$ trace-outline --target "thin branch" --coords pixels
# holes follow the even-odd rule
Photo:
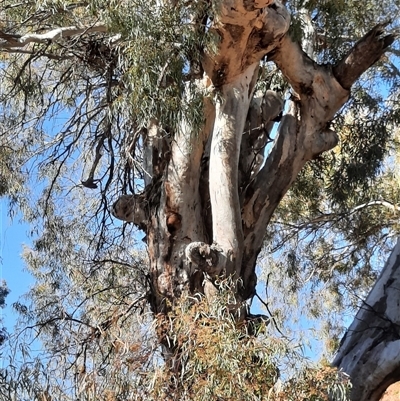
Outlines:
[[[374,201],[370,201],[366,203],[359,205],[350,210],[350,213],[353,213],[359,210],[370,206],[374,206],[378,205],[379,206],[383,206],[390,209],[394,211],[399,211],[400,213],[400,206],[395,205],[390,202],[383,200],[376,200]]]
[[[292,228],[297,230],[306,228],[312,226],[316,224],[328,222],[333,220],[337,218],[341,218],[355,213],[363,209],[373,206],[382,206],[386,208],[390,209],[394,211],[400,212],[400,207],[390,202],[383,200],[373,200],[368,202],[361,204],[349,210],[343,212],[337,213],[332,213],[322,214],[308,221],[302,223],[298,225],[277,221],[275,223],[288,226]]]
[[[11,48],[5,48],[7,49],[2,49],[3,52],[8,53],[21,54],[36,55],[37,53],[38,52],[23,49]],[[43,52],[40,55],[49,59],[58,60],[65,60],[72,59],[74,56],[72,54],[70,55],[61,56],[49,53]],[[1,49],[1,44],[0,47]]]

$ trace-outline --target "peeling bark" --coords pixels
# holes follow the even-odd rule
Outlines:
[[[202,219],[201,197],[199,191],[200,178],[199,173],[205,144],[211,129],[208,123],[197,136],[188,122],[182,122],[180,133],[176,133],[171,148],[171,158],[162,178],[160,204],[150,205],[151,211],[150,222],[148,226],[148,239],[151,275],[155,293],[152,303],[153,310],[159,312],[165,310],[165,301],[168,299],[172,300],[181,295],[190,285],[190,278],[194,273],[191,263],[185,256],[185,249],[192,242],[204,241],[206,236]],[[201,283],[192,283],[192,287],[197,291],[200,291]],[[213,115],[213,109],[210,104],[206,109],[206,114]]]
[[[210,270],[215,277],[222,273],[242,279],[241,298],[246,299],[253,295],[256,283],[255,272],[256,259],[261,248],[265,230],[275,209],[307,161],[334,147],[338,140],[336,133],[326,127],[328,123],[347,100],[350,93],[346,86],[370,66],[390,41],[378,28],[357,43],[352,51],[335,67],[318,65],[287,35],[290,19],[286,9],[280,2],[269,2],[262,12],[257,8],[261,3],[254,2],[242,3],[223,3],[218,17],[211,28],[219,34],[221,41],[216,54],[206,56],[203,64],[207,86],[215,89],[215,109],[210,106],[201,138],[194,138],[187,123],[182,124],[182,130],[175,134],[166,166],[156,171],[154,159],[151,165],[152,175],[159,173],[160,193],[159,205],[150,205],[152,212],[147,226],[151,263],[154,274],[154,287],[160,295],[156,304],[160,303],[162,298],[175,297],[174,287],[185,287],[200,264],[194,268],[184,255],[189,244],[201,242],[210,246],[212,242],[221,249],[217,265]],[[258,62],[265,55],[277,65],[289,82],[295,92],[291,105],[281,121],[275,142],[263,167],[257,156],[257,148],[264,149],[273,121],[283,108],[283,101],[271,91],[253,98],[254,85],[257,78]],[[360,55],[360,43],[376,43],[375,57]],[[146,145],[149,149],[154,147],[154,136],[149,128]],[[202,283],[189,286],[201,291]],[[246,115],[250,119],[246,126]],[[167,290],[164,283],[170,283]]]
[[[248,334],[256,333],[258,324],[267,322],[266,316],[249,314],[245,301],[255,296],[257,259],[273,214],[301,170],[308,161],[335,147],[339,136],[329,128],[330,122],[349,98],[351,86],[372,65],[377,62],[394,40],[394,36],[385,34],[385,24],[378,25],[357,42],[344,58],[331,65],[321,65],[314,61],[316,33],[313,20],[305,8],[298,9],[305,40],[300,46],[289,34],[290,14],[285,1],[271,0],[222,0],[214,2],[208,1],[180,19],[186,28],[171,36],[175,18],[169,19],[166,39],[156,28],[152,39],[179,58],[177,65],[186,82],[179,86],[179,95],[190,96],[192,86],[197,86],[204,100],[204,122],[200,130],[184,119],[164,128],[154,116],[148,115],[148,124],[124,121],[125,117],[115,119],[118,129],[116,138],[112,137],[110,128],[106,136],[94,135],[95,155],[87,177],[80,183],[87,188],[97,189],[96,171],[101,167],[101,154],[109,150],[110,161],[127,161],[123,183],[125,192],[113,205],[111,212],[114,217],[134,225],[145,232],[149,259],[149,303],[156,317],[166,322],[176,300],[184,294],[195,295],[202,294],[211,302],[216,298],[222,282],[232,283],[235,299],[227,301],[227,308],[237,320],[247,324]],[[45,17],[39,24],[46,32],[30,32],[34,24],[21,24],[28,34],[11,33],[5,26],[0,29],[0,52],[33,55],[24,66],[14,83],[16,88],[35,92],[34,96],[49,103],[46,110],[53,111],[52,93],[36,90],[35,79],[45,80],[49,76],[30,74],[26,84],[20,79],[27,65],[36,68],[38,57],[61,61],[72,57],[82,64],[82,78],[92,87],[86,94],[96,113],[91,118],[89,110],[70,126],[83,127],[73,144],[92,131],[92,124],[100,123],[95,132],[102,128],[104,107],[111,113],[126,103],[118,101],[121,91],[132,90],[136,96],[136,85],[126,85],[134,59],[134,70],[142,68],[140,57],[131,57],[139,49],[128,42],[137,38],[135,29],[121,41],[121,34],[111,37],[105,22],[83,25],[49,28]],[[350,375],[354,386],[353,400],[378,400],[388,385],[400,379],[400,306],[398,293],[400,289],[400,240],[375,286],[362,306],[344,339],[334,363]],[[169,60],[165,62],[163,52],[162,63],[146,75],[144,92],[149,96],[143,104],[160,101],[171,80],[179,76]],[[260,69],[267,62],[275,63],[291,88],[284,96],[262,85],[255,91]],[[166,361],[175,373],[180,374],[179,345],[167,337],[165,326],[160,323],[158,333]],[[142,193],[124,194],[137,187],[127,180],[136,174],[140,156],[144,161],[139,168],[140,184],[145,184]],[[71,64],[55,70],[65,79],[76,72],[75,65]],[[65,99],[65,108],[70,109],[69,94],[56,84],[57,99]],[[213,52],[204,46],[206,33],[217,36]],[[166,0],[157,3],[156,7],[177,7],[192,5]],[[380,200],[357,206],[353,210],[378,204],[395,209],[399,207]],[[107,188],[120,184],[119,177],[113,177],[114,167],[110,167]],[[114,139],[117,147],[125,142],[128,146],[118,156],[113,150]],[[126,130],[137,125],[142,129],[123,138]],[[96,95],[106,85],[108,90],[105,101]],[[159,47],[154,45],[146,59],[152,59]],[[270,137],[275,124],[279,124],[274,140]],[[156,10],[155,17],[165,15],[163,10]],[[115,121],[105,114],[110,127]],[[79,3],[65,7],[86,7]],[[69,144],[67,154],[75,155]],[[157,86],[157,96],[152,93],[153,86]],[[187,25],[194,35],[187,35]],[[268,156],[264,151],[270,143]],[[185,108],[191,102],[181,102]]]
[[[353,385],[352,400],[356,401],[378,401],[389,385],[400,380],[400,302],[399,298],[400,282],[400,239],[391,254],[377,281],[366,299],[362,304],[354,320],[343,339],[333,365],[343,369],[350,377]]]
[[[216,53],[206,55],[203,64],[204,70],[216,88],[220,88],[225,84],[229,83],[244,72],[251,65],[258,62],[277,45],[279,39],[288,31],[290,23],[290,15],[286,8],[278,1],[234,1],[222,2],[220,11],[211,29],[220,37],[220,43]]]

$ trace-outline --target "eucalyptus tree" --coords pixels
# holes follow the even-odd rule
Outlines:
[[[39,315],[47,313],[48,328],[40,330],[50,348],[61,331],[53,323],[69,321],[71,330],[83,323],[95,338],[110,326],[89,323],[84,315],[75,319],[76,305],[60,309],[59,300],[68,296],[77,301],[82,294],[77,285],[70,295],[68,281],[95,275],[112,282],[114,266],[126,266],[135,245],[137,235],[112,219],[116,217],[143,232],[149,259],[143,271],[132,269],[131,284],[140,294],[140,302],[127,290],[115,298],[128,312],[147,301],[159,322],[158,333],[168,365],[177,371],[184,371],[182,350],[168,329],[168,315],[183,296],[201,294],[212,304],[218,297],[222,283],[230,282],[231,297],[227,307],[239,322],[250,327],[256,318],[248,311],[248,303],[257,293],[256,261],[263,247],[272,250],[293,244],[290,231],[277,229],[280,223],[319,234],[302,249],[296,249],[281,266],[282,275],[292,272],[292,285],[301,274],[295,261],[301,256],[313,279],[342,291],[337,284],[364,267],[363,279],[353,285],[357,291],[366,289],[372,277],[367,255],[375,255],[372,246],[362,246],[378,236],[396,232],[396,226],[375,216],[375,231],[369,229],[371,220],[358,212],[380,206],[397,211],[398,191],[385,189],[385,200],[373,190],[385,180],[381,168],[390,148],[396,146],[396,125],[399,120],[397,19],[399,6],[395,0],[371,3],[320,1],[242,1],[32,2],[14,3],[8,0],[2,5],[0,38],[2,85],[1,92],[3,121],[2,144],[25,155],[29,174],[35,170],[40,181],[33,208],[22,202],[28,221],[43,217],[33,249],[25,255],[39,283],[31,295]],[[393,365],[376,386],[380,389],[397,379]],[[369,371],[360,369],[351,376],[354,383],[363,383]],[[53,288],[64,295],[43,304],[43,292],[50,294]],[[334,260],[340,243],[348,247],[340,256],[344,263]],[[104,278],[95,263],[100,259],[110,275]],[[336,243],[323,232],[340,233]],[[374,389],[364,398],[380,392]]]

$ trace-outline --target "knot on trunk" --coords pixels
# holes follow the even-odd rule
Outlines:
[[[313,142],[311,145],[311,152],[314,158],[315,158],[322,153],[329,150],[333,149],[339,142],[339,138],[336,132],[328,128],[323,131],[315,134],[313,138]]]
[[[146,222],[146,218],[144,208],[144,197],[141,195],[122,195],[113,205],[111,210],[111,214],[118,219],[128,222],[132,222],[140,228],[145,230]]]
[[[207,244],[202,242],[192,242],[187,246],[185,250],[185,254],[188,260],[198,266],[198,268],[214,277],[219,274],[221,269],[219,266],[219,252],[216,246]]]

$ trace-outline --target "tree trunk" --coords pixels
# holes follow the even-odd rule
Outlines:
[[[382,35],[382,27],[378,27],[359,41],[346,57],[335,66],[317,65],[289,35],[290,15],[282,3],[269,0],[244,2],[236,0],[221,3],[221,8],[210,28],[220,37],[217,52],[203,56],[204,77],[194,82],[206,95],[204,99],[204,125],[199,133],[195,133],[190,121],[182,121],[179,130],[172,133],[152,120],[144,139],[147,172],[153,179],[146,179],[146,188],[142,194],[122,197],[114,204],[113,212],[116,217],[134,223],[146,232],[150,263],[151,298],[150,302],[154,313],[165,315],[176,298],[185,293],[212,296],[221,278],[231,278],[236,292],[240,319],[245,317],[241,304],[254,295],[257,280],[255,274],[256,260],[263,244],[266,229],[274,211],[306,162],[335,146],[338,140],[337,134],[328,128],[328,123],[348,99],[350,86],[359,75],[375,62],[390,43],[390,37]],[[283,110],[283,96],[271,91],[254,93],[260,62],[265,57],[276,64],[293,88],[292,98],[280,122],[277,136],[266,161],[262,160],[273,122]]]
[[[399,239],[377,281],[366,299],[362,304],[354,320],[343,339],[337,355],[334,361],[334,365],[340,368],[350,376],[353,385],[352,394],[352,401],[378,401],[389,385],[400,380],[400,301],[399,297],[400,285],[400,239]]]

